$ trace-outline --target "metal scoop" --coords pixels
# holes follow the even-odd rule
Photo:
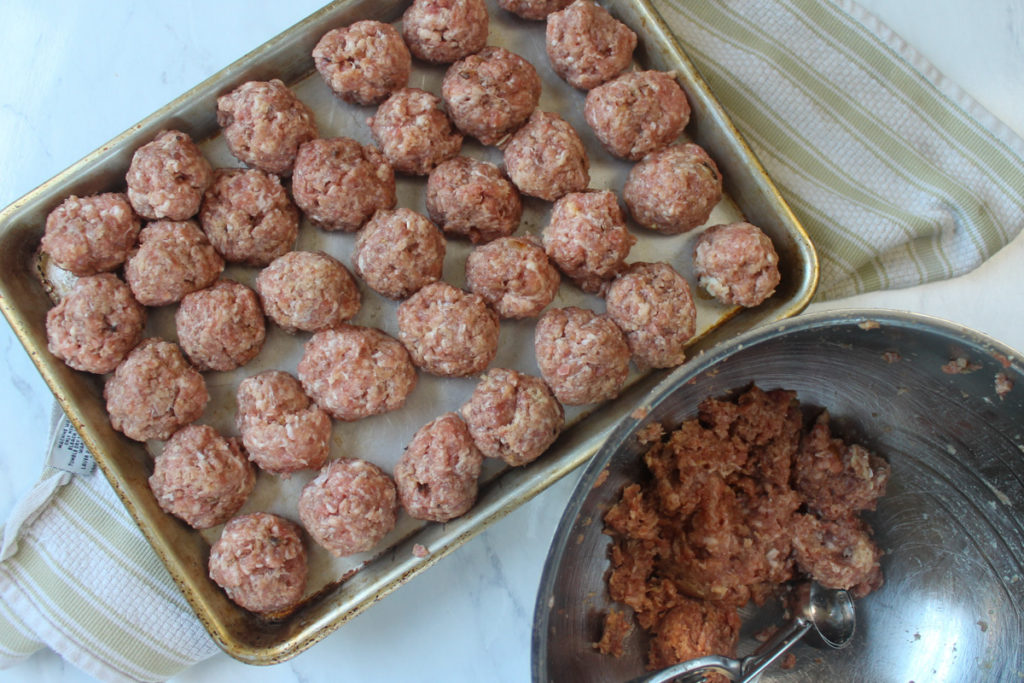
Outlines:
[[[634,679],[629,683],[665,683],[678,679],[690,683],[704,680],[704,674],[719,673],[734,681],[752,681],[811,630],[829,647],[839,649],[848,645],[855,631],[855,616],[852,598],[845,590],[826,589],[813,581],[796,585],[791,595],[790,606],[793,619],[760,648],[761,652],[739,659],[716,655],[707,656],[687,661],[648,675]]]

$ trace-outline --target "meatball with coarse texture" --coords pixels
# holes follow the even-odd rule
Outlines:
[[[157,221],[147,225],[140,233],[138,249],[129,256],[125,268],[125,278],[137,300],[145,306],[162,306],[180,301],[185,295],[209,286],[218,278],[224,267],[224,261],[211,244],[206,236],[193,221],[178,222],[168,221]]]
[[[415,0],[402,16],[403,36],[412,54],[422,60],[437,64],[451,63],[480,51],[486,44],[489,30],[487,9],[484,0]]]
[[[466,284],[470,291],[481,296],[502,318],[524,318],[537,316],[553,301],[562,280],[559,273],[535,238],[503,237],[473,249],[466,260]]]
[[[230,599],[243,608],[261,614],[272,614],[282,612],[296,605],[302,598],[307,583],[307,557],[301,534],[301,528],[295,523],[270,513],[258,512],[234,518],[226,524],[220,538],[210,547],[209,574],[211,579],[224,589]]]
[[[398,502],[395,484],[387,474],[374,464],[358,459],[337,459],[325,466],[318,475],[303,488],[298,501],[298,512],[303,525],[316,542],[337,557],[346,556],[371,550],[395,525],[398,512]]]
[[[334,29],[324,34],[315,47],[312,54],[316,68],[333,92],[347,102],[366,106],[380,103],[392,93],[407,84],[411,71],[411,55],[401,36],[393,26],[375,20],[361,20],[348,26]]]
[[[360,292],[352,276],[340,261],[323,252],[292,251],[276,259],[258,274],[255,285],[267,316],[288,333],[299,331],[314,332],[337,326],[355,316],[361,306]]]
[[[545,250],[553,262],[585,292],[600,293],[615,276],[626,268],[625,260],[636,239],[627,229],[624,216],[614,193],[609,190],[580,193],[569,193],[555,202],[548,225],[543,229],[542,239]]]
[[[190,361],[200,370],[228,371],[244,365],[255,357],[261,349],[265,338],[265,322],[263,312],[255,292],[244,285],[230,280],[222,280],[210,287],[187,295],[183,298],[175,314],[175,320],[179,343]]]
[[[698,145],[690,143],[680,143],[650,154],[631,169],[623,190],[623,199],[638,224],[662,233],[672,235],[688,231],[705,223],[722,196],[722,177],[713,159]]]
[[[704,231],[697,240],[694,251],[694,263],[698,284],[723,304],[748,307],[757,306],[773,294],[782,277],[778,268],[779,257],[769,237],[754,225],[744,222],[713,226]]]
[[[547,311],[536,325],[534,342],[536,358],[543,377],[558,400],[567,405],[579,405],[595,403],[613,398],[618,395],[627,377],[630,358],[630,351],[623,333],[607,315],[599,315],[589,310],[571,306]]]
[[[690,107],[684,92],[671,72],[641,71],[623,74],[593,89],[588,93],[584,108],[585,119],[606,149],[615,156],[637,162],[648,154],[663,148],[677,139],[689,121]]]
[[[513,135],[504,149],[504,163],[509,177],[522,193],[550,201],[555,200],[570,192],[585,190],[589,183],[589,160],[583,143],[571,125],[556,113],[536,111],[531,116],[528,122]]]
[[[122,264],[136,243],[140,229],[140,222],[126,196],[121,193],[105,193],[85,197],[69,196],[47,216],[41,248],[58,266],[80,277],[113,270]]]
[[[881,550],[872,540],[869,526],[853,513],[836,520],[823,520],[810,514],[795,514],[794,519],[793,550],[798,568],[827,588],[848,590],[854,598],[862,597],[880,587],[884,581],[880,566]]]
[[[447,245],[440,230],[425,217],[407,208],[400,208],[395,210],[381,210],[374,214],[357,237],[352,256],[353,270],[373,289],[384,296],[394,299],[404,299],[424,286],[441,278]]]
[[[498,0],[499,7],[515,14],[524,19],[540,21],[546,19],[551,13],[562,9],[571,4],[572,0]]]
[[[520,195],[513,183],[494,164],[462,156],[440,163],[429,175],[426,191],[426,207],[431,219],[441,227],[447,235],[466,237],[475,244],[512,234],[518,227],[523,211]]]
[[[662,669],[687,660],[709,655],[735,656],[741,622],[737,611],[733,608],[707,601],[680,598],[677,605],[665,614],[656,627],[654,637],[651,641],[648,656],[648,669]],[[721,676],[715,675],[715,680],[727,680]]]
[[[114,274],[103,273],[78,279],[68,294],[46,315],[46,331],[49,350],[69,366],[77,370],[99,374],[111,372],[141,340],[146,320],[146,310],[133,297],[128,286]]]
[[[188,134],[174,130],[162,131],[153,141],[141,147],[134,153],[126,178],[128,187],[127,196],[137,214],[148,219],[167,219],[179,221],[189,219],[198,212],[204,193],[212,181],[212,168]]]
[[[590,90],[620,73],[630,65],[633,51],[637,44],[637,35],[627,26],[591,0],[577,0],[566,8],[548,15],[546,30],[546,50],[555,72],[573,86],[583,90]]]
[[[417,88],[403,88],[390,96],[378,109],[376,115],[367,120],[375,141],[379,144],[386,159],[395,171],[413,175],[425,175],[440,163],[457,155],[461,148],[463,136],[454,129],[453,125],[442,107],[442,102],[436,95]]]
[[[464,421],[456,413],[445,413],[418,430],[395,468],[394,476],[401,505],[412,518],[436,522],[446,522],[467,512],[476,501],[483,456],[475,444]]]

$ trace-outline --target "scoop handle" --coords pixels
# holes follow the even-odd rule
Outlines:
[[[681,677],[679,681],[696,682],[705,680],[701,674],[710,673],[720,673],[734,681],[739,679],[742,675],[742,661],[719,655],[710,655],[680,663],[653,673],[632,679],[629,683],[667,683]]]
[[[752,681],[793,646],[797,642],[812,628],[811,622],[803,617],[797,617],[789,622],[769,639],[762,648],[762,652],[745,657],[741,662],[741,675],[738,680],[742,682]]]

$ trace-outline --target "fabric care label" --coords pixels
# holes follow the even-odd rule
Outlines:
[[[62,415],[54,428],[48,450],[47,462],[49,466],[75,474],[92,474],[96,468],[96,461],[67,417]]]

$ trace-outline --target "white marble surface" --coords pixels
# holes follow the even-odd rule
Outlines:
[[[230,62],[316,9],[318,0],[226,0],[159,3],[107,0],[97,4],[72,0],[3,0],[0,4],[0,43],[6,52],[0,83],[0,206],[4,206]],[[265,668],[246,667],[221,654],[180,675],[179,680],[318,681],[522,681],[528,679],[533,602],[547,547],[576,477],[570,476],[307,652],[284,664]],[[1024,0],[863,0],[861,4],[876,14],[1019,135],[1024,133]],[[1024,282],[1019,265],[1024,259],[1024,237],[1020,237],[976,271],[956,280],[811,306],[812,310],[850,306],[896,308],[932,314],[976,328],[1016,348],[1024,349]],[[8,379],[0,387],[0,481],[0,520],[38,478],[52,398],[9,326],[0,324],[0,350]],[[0,671],[0,680],[78,681],[91,679],[44,650],[12,669]]]

